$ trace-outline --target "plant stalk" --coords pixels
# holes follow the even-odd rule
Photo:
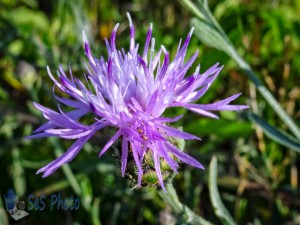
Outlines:
[[[197,215],[189,208],[185,205],[180,202],[177,194],[172,183],[173,182],[166,182],[165,185],[166,192],[162,190],[159,191],[159,194],[164,201],[171,207],[173,211],[179,218],[181,220],[182,224],[199,225],[214,225],[201,217]]]

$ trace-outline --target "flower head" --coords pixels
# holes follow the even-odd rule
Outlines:
[[[103,128],[109,126],[117,128],[117,131],[106,144],[101,151],[99,156],[103,155],[117,139],[121,138],[121,174],[125,174],[128,155],[132,154],[138,173],[138,185],[142,182],[143,169],[142,160],[150,150],[155,170],[159,183],[164,189],[161,171],[160,157],[164,159],[172,170],[176,173],[178,166],[178,160],[198,168],[204,168],[199,162],[179,149],[169,141],[170,137],[200,140],[196,136],[174,128],[166,124],[180,119],[182,115],[175,118],[163,118],[164,111],[170,107],[182,107],[204,116],[219,118],[210,111],[223,110],[241,110],[249,107],[242,105],[231,105],[230,102],[237,98],[240,94],[236,94],[224,100],[210,104],[194,104],[208,89],[222,68],[217,63],[201,75],[199,65],[193,75],[185,76],[188,70],[196,59],[198,52],[185,62],[186,51],[194,29],[189,32],[183,44],[179,43],[178,50],[172,62],[164,46],[160,47],[157,53],[155,53],[155,40],[152,36],[152,23],[148,31],[142,53],[139,55],[139,45],[135,43],[135,29],[128,14],[130,25],[130,47],[128,53],[124,49],[118,50],[115,43],[118,24],[114,27],[110,40],[106,42],[108,57],[107,61],[101,56],[99,60],[93,56],[85,34],[83,32],[83,39],[85,51],[89,64],[85,65],[87,86],[79,79],[73,77],[71,70],[69,78],[60,66],[57,80],[47,67],[48,73],[55,86],[71,97],[69,98],[55,96],[60,103],[74,109],[65,113],[58,106],[58,113],[37,103],[33,104],[41,111],[48,122],[37,129],[29,138],[35,138],[53,136],[69,139],[77,139],[69,149],[57,159],[40,169],[37,173],[43,172],[45,177],[51,174],[63,164],[72,160],[79,152],[85,143],[97,132]],[[79,119],[87,114],[93,114],[95,118],[94,123],[87,125],[80,123]]]

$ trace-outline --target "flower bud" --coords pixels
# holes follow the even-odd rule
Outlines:
[[[159,186],[159,182],[155,168],[154,163],[152,150],[148,148],[143,158],[142,163],[143,175],[141,181],[141,187],[154,187]],[[130,182],[133,187],[137,187],[138,175],[138,169],[131,150],[128,153],[128,157],[126,169],[126,177]],[[170,166],[164,158],[160,157],[160,165],[162,177],[164,182],[172,178],[176,175]],[[185,141],[183,139],[170,137],[169,136],[168,141],[182,151],[183,151],[185,145]],[[118,165],[121,166],[121,146],[119,143],[115,148],[116,151],[114,155],[117,157]],[[179,163],[179,161],[172,153],[168,153],[170,157],[174,160]]]

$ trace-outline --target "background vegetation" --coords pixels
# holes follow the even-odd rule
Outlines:
[[[45,121],[40,114],[33,106],[32,100],[51,108],[57,108],[57,103],[52,94],[52,83],[45,70],[48,64],[54,74],[60,64],[67,70],[70,63],[75,76],[83,76],[83,63],[86,59],[83,53],[81,34],[83,29],[88,36],[95,56],[106,55],[104,39],[109,37],[114,25],[119,21],[120,25],[117,40],[117,46],[127,49],[129,45],[129,32],[126,11],[130,12],[136,27],[136,37],[138,42],[143,43],[150,22],[153,22],[157,46],[163,44],[174,56],[180,37],[184,38],[190,30],[190,21],[192,14],[178,1],[143,0],[127,1],[118,1],[98,0],[86,1],[0,0],[0,191],[2,198],[8,188],[14,188],[21,199],[27,202],[28,196],[33,192],[37,197],[43,194],[47,196],[45,211],[29,211],[30,215],[17,224],[171,224],[174,219],[170,209],[161,199],[154,188],[141,190],[132,190],[127,180],[122,178],[112,151],[99,159],[98,154],[102,146],[110,136],[109,130],[97,134],[72,162],[45,179],[35,174],[38,169],[58,156],[70,146],[71,141],[50,138],[33,140],[23,139]],[[186,111],[186,116],[177,125],[182,125],[184,130],[203,138],[201,142],[191,141],[187,143],[186,151],[203,163],[207,169],[213,155],[217,156],[219,163],[218,185],[222,200],[231,214],[238,224],[300,224],[300,195],[298,183],[299,154],[265,136],[260,128],[252,124],[245,113],[221,112],[219,120],[208,119]],[[300,1],[265,0],[241,1],[222,0],[209,2],[210,9],[239,52],[251,66],[286,111],[299,126],[300,110],[300,53]],[[287,131],[287,127],[282,123],[274,112],[243,74],[231,58],[224,53],[202,44],[195,34],[189,47],[188,57],[199,48],[200,52],[197,62],[201,64],[201,72],[218,62],[225,66],[218,78],[203,98],[201,102],[213,102],[239,92],[244,94],[235,102],[251,106],[250,110],[263,117],[272,125]],[[174,185],[182,202],[204,218],[216,224],[221,224],[213,212],[208,191],[208,170],[200,170],[183,165],[180,172],[174,180]],[[62,197],[80,197],[81,205],[78,211],[50,210],[50,196],[54,193],[61,193]],[[0,198],[0,224],[14,223],[6,214],[4,200]],[[173,116],[185,111],[177,110],[167,112]]]

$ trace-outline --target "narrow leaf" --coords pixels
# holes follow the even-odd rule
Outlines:
[[[93,224],[97,225],[101,225],[101,222],[99,217],[100,209],[100,198],[96,197],[94,200],[93,205],[92,203],[92,208],[90,213],[92,218]]]
[[[236,223],[231,216],[225,207],[222,201],[218,191],[217,184],[217,161],[216,157],[213,157],[210,164],[209,171],[209,189],[210,197],[216,216],[221,220],[223,224],[230,225],[236,225]]]
[[[253,113],[249,113],[248,116],[251,121],[261,127],[264,133],[270,138],[278,143],[279,143],[291,149],[300,153],[300,143],[293,137],[287,133],[283,131],[278,128],[271,125],[261,117]]]
[[[11,152],[13,161],[11,170],[12,172],[14,184],[14,189],[15,189],[17,194],[21,196],[25,194],[26,192],[26,184],[25,171],[21,163],[21,161],[20,150],[17,148],[13,148]]]
[[[226,42],[226,38],[222,37],[222,34],[211,24],[210,24],[206,21],[200,20],[194,17],[191,21],[191,26],[195,28],[195,35],[205,44],[211,47],[213,47],[230,55],[231,55],[232,47],[229,43]]]
[[[3,203],[2,198],[0,197],[0,224],[5,225],[9,225],[9,222],[6,210]],[[2,193],[0,193],[0,195],[1,197],[2,195]]]

